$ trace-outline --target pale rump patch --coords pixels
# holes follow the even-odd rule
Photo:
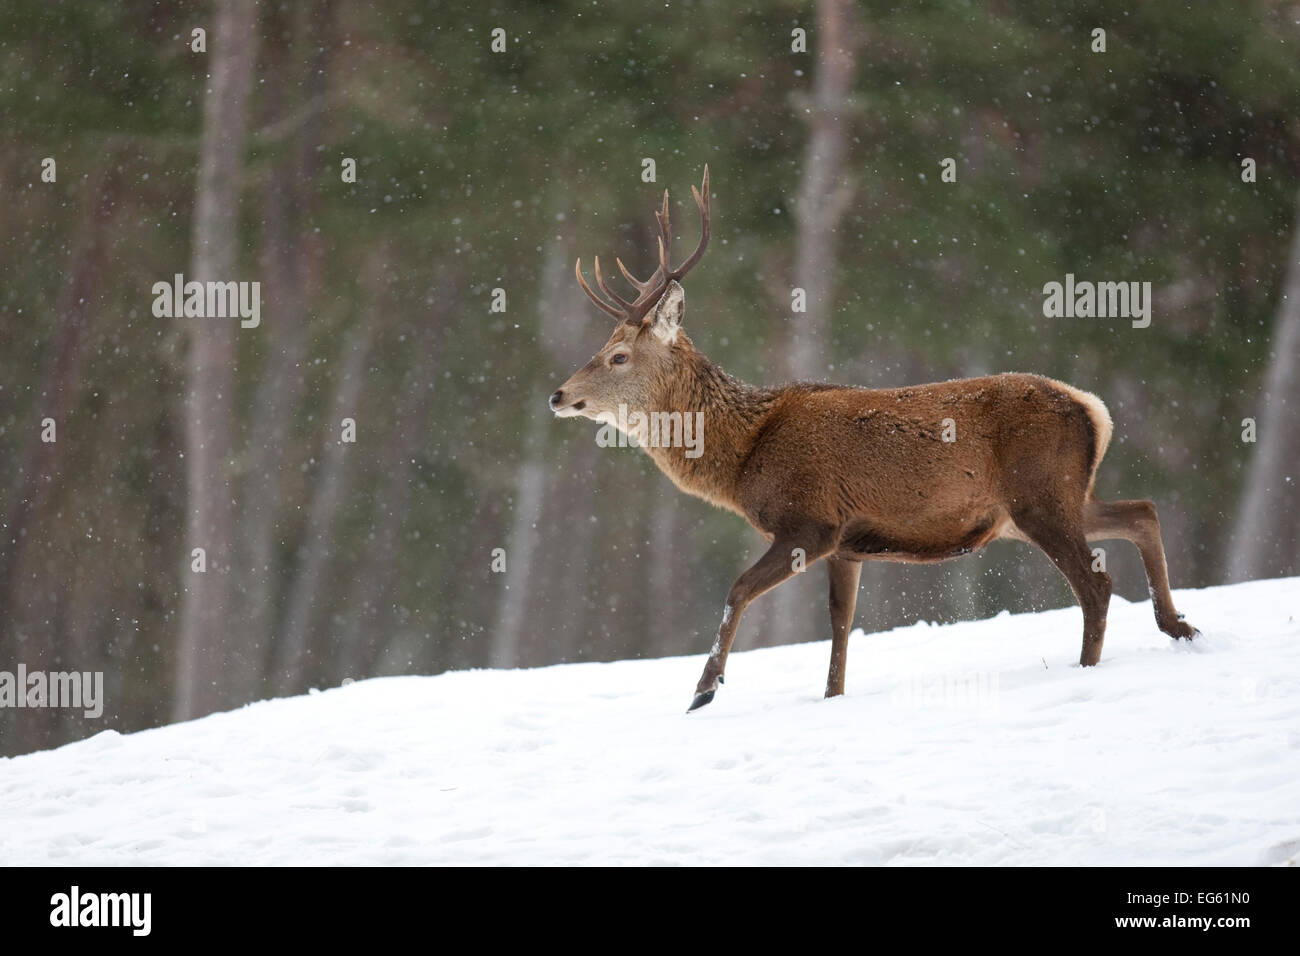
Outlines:
[[[1091,495],[1092,481],[1110,442],[1113,430],[1113,423],[1109,412],[1102,400],[1094,394],[1052,379],[1052,384],[1059,388],[1084,407],[1092,422],[1096,435],[1096,443],[1093,473],[1090,477],[1088,491]]]

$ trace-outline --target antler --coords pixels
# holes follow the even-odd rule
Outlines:
[[[663,240],[660,249],[660,266],[666,274],[665,285],[670,281],[679,281],[697,264],[704,254],[710,237],[711,209],[708,168],[706,163],[703,174],[702,189],[698,190],[692,185],[692,194],[701,214],[701,238],[694,252],[675,270],[669,270],[667,266],[669,244],[667,198],[666,192],[662,218]]]
[[[660,233],[657,239],[659,265],[649,279],[642,281],[633,276],[619,258],[615,261],[623,276],[638,292],[637,298],[630,302],[613,292],[606,283],[600,269],[598,256],[595,260],[595,276],[597,286],[612,303],[603,299],[592,290],[582,275],[580,258],[575,264],[575,274],[582,289],[599,308],[611,316],[630,325],[639,326],[662,295],[669,282],[682,279],[702,258],[710,237],[711,210],[708,165],[705,165],[701,190],[692,186],[692,193],[701,215],[701,238],[694,252],[675,270],[668,266],[671,240],[668,193],[665,189],[662,206],[655,214]]]

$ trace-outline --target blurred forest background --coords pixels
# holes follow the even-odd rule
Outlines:
[[[1300,4],[1270,0],[1224,3],[701,0],[675,2],[135,2],[6,0],[0,18],[0,667],[106,672],[106,712],[0,710],[0,753],[17,754],[111,728],[126,731],[367,676],[707,652],[727,587],[765,546],[740,519],[680,494],[639,450],[597,448],[592,423],[552,420],[546,397],[605,341],[609,325],[573,282],[574,258],[618,255],[639,273],[653,264],[654,206],[670,188],[678,248],[693,248],[699,223],[688,187],[711,165],[714,240],[687,283],[687,326],[696,345],[736,376],[765,384],[800,377],[883,387],[1010,370],[1042,372],[1102,395],[1117,422],[1098,493],[1158,501],[1175,588],[1298,572],[1293,475],[1300,454],[1300,245],[1294,236],[1300,168]],[[865,566],[857,623],[868,630],[1072,604],[1066,584],[1039,551],[1005,542],[937,567]],[[154,318],[152,285],[174,276],[262,282],[262,321]],[[750,609],[737,648],[829,637],[821,567]],[[1154,321],[1043,318],[1043,283],[1077,278],[1153,282]],[[1148,599],[1136,550],[1120,542],[1107,548],[1119,596]],[[698,670],[698,658],[682,670],[683,707]],[[808,290],[808,312],[791,313],[792,288]],[[192,548],[206,548],[208,572],[191,572]],[[356,419],[356,444],[339,441],[344,417]],[[1258,443],[1242,441],[1244,417],[1258,421]],[[941,182],[943,158],[957,160],[957,182]],[[206,29],[206,53],[191,50],[193,28]],[[507,571],[492,572],[492,549],[505,548]],[[642,182],[642,159],[655,159],[657,182]],[[57,181],[41,181],[44,158],[57,160]],[[490,311],[495,288],[506,290],[507,312]],[[44,418],[56,420],[57,441],[41,441]],[[1106,52],[1091,52],[1096,27],[1106,29]],[[344,159],[356,159],[356,183],[342,181]]]

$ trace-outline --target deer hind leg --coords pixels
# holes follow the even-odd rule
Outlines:
[[[1045,552],[1068,581],[1083,611],[1084,629],[1080,661],[1081,666],[1093,666],[1099,662],[1104,638],[1107,611],[1111,594],[1111,580],[1106,571],[1093,571],[1093,560],[1083,529],[1071,523],[1062,524],[1034,515],[1020,515],[1015,517],[1016,524],[1026,537]]]
[[[688,712],[693,711],[712,702],[719,684],[723,683],[726,660],[731,648],[740,619],[746,607],[756,598],[796,574],[796,547],[803,551],[800,567],[805,567],[831,552],[831,533],[819,531],[800,535],[777,536],[768,551],[751,567],[740,576],[730,589],[718,633]]]
[[[1134,500],[1107,502],[1093,500],[1086,503],[1084,514],[1085,531],[1088,540],[1121,539],[1130,540],[1138,549],[1143,560],[1158,628],[1173,637],[1190,639],[1200,633],[1184,620],[1175,608],[1170,590],[1165,553],[1155,504],[1148,500]]]
[[[831,658],[825,694],[827,698],[842,695],[844,691],[848,638],[855,610],[861,571],[861,562],[832,558],[827,561],[830,582],[829,603],[832,637]]]

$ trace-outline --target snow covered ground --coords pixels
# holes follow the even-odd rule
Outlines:
[[[127,736],[109,731],[60,749],[0,761],[0,864],[1295,864],[1300,849],[1300,578],[1177,593],[1179,607],[1206,635],[1193,645],[1172,643],[1155,629],[1149,605],[1113,600],[1102,666],[1078,668],[1081,616],[1077,607],[940,627],[921,625],[851,639],[846,697],[821,700],[829,649],[826,642],[732,654],[725,685],[712,706],[685,716],[705,653],[670,659],[378,679]]]

